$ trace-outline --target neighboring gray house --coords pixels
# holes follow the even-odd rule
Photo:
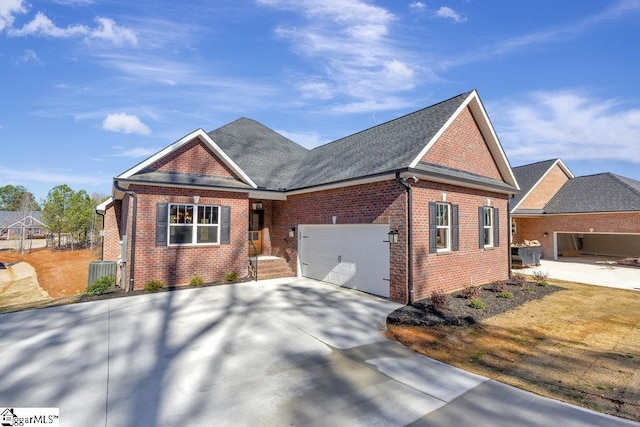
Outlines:
[[[8,211],[0,211],[0,239],[5,240],[20,238],[24,234],[25,238],[46,238],[46,226],[43,222],[41,212],[37,211],[33,211],[25,216],[24,212]]]

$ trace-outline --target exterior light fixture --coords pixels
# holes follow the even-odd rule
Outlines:
[[[252,208],[255,212],[257,210],[261,210],[263,209],[263,205],[262,202],[255,202],[253,203],[252,204]]]
[[[295,231],[296,231],[295,227],[291,227],[288,233],[289,237],[291,238],[295,237]]]
[[[549,233],[548,232],[544,232],[543,235],[545,238],[549,236]]]
[[[396,229],[397,230],[392,230],[388,233],[389,243],[398,243],[398,230]]]

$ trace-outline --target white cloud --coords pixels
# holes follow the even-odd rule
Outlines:
[[[457,12],[450,8],[445,6],[443,6],[438,9],[435,13],[436,16],[439,17],[453,20],[454,22],[458,22],[458,23],[466,21],[466,18],[461,15]]]
[[[614,100],[598,99],[580,91],[567,90],[565,91],[544,91],[531,93],[519,99],[502,101],[491,105],[490,111],[498,134],[510,158],[531,161],[557,157],[569,160],[600,159],[625,160],[640,164],[640,108],[625,109],[620,102]]]
[[[409,8],[411,12],[419,14],[424,13],[427,9],[427,7],[425,3],[418,1],[414,1],[409,4]]]
[[[23,0],[0,0],[0,32],[6,28],[11,28],[13,24],[15,17],[14,15],[27,12],[27,9]]]
[[[134,46],[138,45],[138,41],[135,33],[130,29],[117,25],[112,19],[100,17],[98,17],[94,20],[98,23],[98,27],[90,31],[89,36],[92,38],[109,41],[117,45],[123,45],[128,44]]]
[[[133,31],[125,27],[119,26],[111,19],[99,17],[95,18],[97,25],[94,29],[78,24],[70,25],[66,27],[59,27],[48,17],[43,12],[38,12],[33,20],[25,25],[20,29],[13,29],[9,30],[9,35],[14,36],[35,36],[59,38],[66,38],[82,36],[87,40],[103,40],[111,42],[117,45],[129,44],[134,46],[137,45],[137,37]]]
[[[140,158],[147,158],[158,152],[158,149],[153,148],[137,147],[125,149],[122,149],[122,147],[113,147],[122,151],[115,155],[119,157]]]
[[[25,63],[32,62],[40,65],[43,63],[42,62],[37,55],[35,51],[28,49],[23,52],[23,54],[18,57],[17,60],[18,63]]]
[[[114,132],[120,132],[128,134],[134,133],[138,134],[147,135],[151,133],[151,131],[149,127],[140,121],[140,120],[137,116],[124,113],[116,113],[107,115],[102,124],[102,129]]]
[[[402,91],[413,89],[418,82],[418,67],[409,61],[410,54],[398,47],[391,35],[392,24],[397,18],[386,9],[358,0],[312,0],[304,2],[291,0],[258,0],[258,4],[301,13],[308,21],[298,25],[280,25],[275,30],[276,35],[291,42],[292,50],[316,65],[316,73],[302,78],[297,76],[294,85],[300,92],[303,99],[321,99],[347,103],[350,107],[344,111],[352,111],[356,105],[380,106],[393,105],[386,102],[376,102],[377,98],[386,99]],[[368,106],[364,111],[370,111]]]
[[[64,38],[87,34],[88,28],[82,25],[74,25],[64,28],[58,27],[45,15],[41,12],[38,12],[32,21],[24,25],[22,29],[16,30],[11,30],[8,34],[15,36],[27,36],[29,35],[46,36],[58,38]]]

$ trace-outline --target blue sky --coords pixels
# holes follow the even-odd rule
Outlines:
[[[475,88],[479,93],[512,166],[558,157],[578,176],[610,171],[640,181],[640,0],[590,1],[439,0],[435,1],[321,0],[0,0],[0,185],[24,185],[41,200],[53,186],[63,184],[92,193],[110,194],[112,178],[197,128],[210,131],[240,117],[252,118],[309,148],[367,128]]]

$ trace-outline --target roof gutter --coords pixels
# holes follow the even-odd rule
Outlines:
[[[134,285],[135,271],[135,266],[136,230],[137,204],[137,196],[135,192],[124,188],[119,185],[117,178],[114,178],[113,184],[114,188],[132,197],[133,201],[133,205],[132,218],[131,220],[132,224],[130,240],[131,242],[130,269],[131,273],[130,274],[128,291],[133,291]],[[124,284],[126,287],[126,269],[123,269],[123,274]],[[124,224],[124,230],[127,230],[126,224]]]
[[[407,250],[408,254],[407,273],[407,305],[411,305],[413,302],[413,241],[412,212],[412,187],[406,180],[400,177],[400,172],[396,172],[395,179],[406,189],[407,195]]]

